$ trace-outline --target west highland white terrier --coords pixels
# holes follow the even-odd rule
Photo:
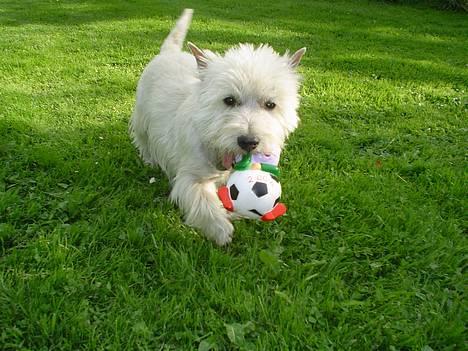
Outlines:
[[[188,46],[192,55],[181,51],[193,13],[192,9],[186,9],[164,42],[160,51],[144,70],[137,87],[136,102],[130,122],[130,134],[144,161],[152,165],[159,165],[169,178],[172,185],[170,199],[182,209],[187,224],[201,230],[205,236],[220,245],[230,243],[233,235],[232,214],[225,210],[217,196],[217,188],[226,180],[235,157],[253,151],[267,154],[273,150],[281,150],[288,136],[298,125],[297,109],[299,105],[299,76],[295,70],[307,49],[303,48],[291,55],[280,55],[267,45],[254,46],[250,44],[241,44],[230,49],[223,55],[200,49],[189,41]]]

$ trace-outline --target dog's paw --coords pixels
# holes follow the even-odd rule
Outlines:
[[[235,212],[227,212],[228,217],[230,221],[240,220],[246,218],[244,217],[239,214]]]
[[[197,222],[186,220],[185,224],[198,228],[203,235],[207,238],[214,242],[219,246],[223,246],[229,244],[232,240],[234,229],[232,223],[228,219],[228,215],[220,217],[212,217],[206,218],[202,221]],[[198,217],[198,221],[202,218]]]
[[[232,240],[234,229],[234,228],[230,221],[226,220],[221,222],[216,223],[216,225],[211,228],[213,231],[210,236],[216,243],[219,246],[224,246],[230,243]]]

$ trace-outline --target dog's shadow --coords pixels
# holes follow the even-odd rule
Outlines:
[[[167,178],[158,168],[150,167],[142,163],[127,134],[127,121],[108,123],[102,126],[89,125],[72,130],[55,126],[45,127],[39,124],[12,119],[0,121],[0,162],[2,166],[0,170],[0,190],[4,195],[2,203],[2,211],[7,223],[12,227],[16,237],[36,235],[53,230],[58,226],[70,226],[88,223],[96,225],[95,232],[104,231],[125,231],[126,223],[137,222],[139,217],[148,217],[168,212],[176,215],[174,207],[167,198],[170,188]]]

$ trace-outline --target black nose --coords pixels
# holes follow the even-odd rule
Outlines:
[[[259,144],[259,140],[257,137],[249,135],[242,135],[244,136],[239,136],[237,139],[238,145],[244,150],[248,152],[250,152],[255,149],[258,145]]]

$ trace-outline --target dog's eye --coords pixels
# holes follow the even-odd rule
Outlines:
[[[276,104],[275,103],[271,101],[267,101],[265,104],[265,108],[270,109],[268,110],[273,110],[276,106]]]
[[[223,102],[228,106],[235,106],[237,103],[236,99],[234,97],[230,96],[229,96],[225,98],[224,97]]]

